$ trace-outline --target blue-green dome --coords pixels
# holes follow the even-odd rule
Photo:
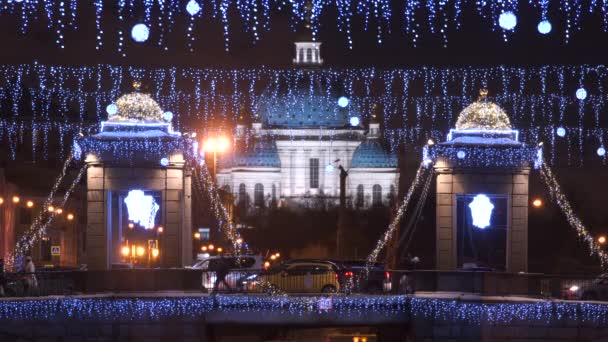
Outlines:
[[[318,83],[308,84],[304,83],[289,89],[282,89],[278,87],[271,87],[264,92],[257,104],[257,113],[264,126],[274,128],[289,128],[293,129],[304,128],[350,128],[350,117],[361,117],[354,104],[345,97],[339,101],[344,94],[330,86],[325,87]]]
[[[351,166],[353,168],[397,168],[397,157],[394,153],[388,152],[386,150],[378,139],[368,139],[357,147],[353,155]]]
[[[267,139],[258,139],[254,142],[250,142],[249,146],[243,146],[234,153],[230,155],[222,156],[218,161],[218,166],[221,168],[234,167],[273,167],[279,168],[281,165],[276,145],[274,141]]]

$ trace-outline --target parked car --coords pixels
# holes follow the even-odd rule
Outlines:
[[[191,266],[186,268],[193,269],[202,270],[202,289],[208,291],[212,290],[215,282],[217,278],[215,272],[217,271],[219,263],[224,262],[228,264],[230,269],[225,279],[229,286],[233,289],[239,289],[238,280],[249,275],[258,273],[263,267],[263,260],[261,256],[255,255],[257,256],[224,256],[222,261],[220,256],[212,256],[200,259]]]
[[[386,293],[391,291],[391,273],[387,271],[384,264],[378,263],[373,264],[367,267],[367,262],[364,260],[347,260],[345,261],[334,261],[341,266],[340,267],[341,271],[339,279],[345,292],[379,294]]]
[[[290,293],[335,293],[339,291],[341,287],[339,278],[340,268],[336,263],[324,260],[291,260],[257,274],[253,274],[242,278],[239,283],[242,288],[247,291],[272,293],[276,291]]]
[[[608,273],[604,273],[606,274],[602,274],[595,279],[589,287],[585,288],[580,296],[581,300],[595,300],[604,301],[608,300]],[[581,291],[577,286],[576,289],[577,291]]]

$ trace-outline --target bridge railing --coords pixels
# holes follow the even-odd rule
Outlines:
[[[335,272],[329,272],[294,274],[232,269],[219,285],[219,292],[228,291],[227,283],[232,291],[244,293],[266,293],[275,291],[289,293],[328,293],[335,292],[358,293],[380,293],[403,294],[415,292],[449,292],[474,293],[486,296],[506,296],[511,295],[543,298],[580,299],[583,293],[594,286],[595,276],[574,276],[535,274],[515,274],[495,272],[440,271],[432,270],[390,270],[389,281],[377,286],[366,287],[366,279],[337,277]],[[36,295],[66,295],[78,293],[122,292],[171,290],[176,291],[212,291],[217,278],[216,272],[182,269],[132,269],[128,270],[93,271],[36,271],[37,288],[26,293],[26,273],[5,273],[5,295],[13,296]]]

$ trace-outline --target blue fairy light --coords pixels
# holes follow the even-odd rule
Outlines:
[[[338,99],[338,105],[343,108],[344,108],[348,106],[350,101],[349,100],[347,97],[343,96]]]
[[[163,166],[167,166],[169,165],[169,161],[168,158],[164,157],[166,158],[162,158],[160,161],[160,164]]]
[[[552,25],[550,21],[546,19],[545,19],[541,21],[540,21],[537,27],[539,33],[543,34],[544,35],[549,34],[552,30]]]
[[[587,91],[582,87],[578,89],[577,88],[576,95],[577,99],[581,100],[585,100],[587,97]]]
[[[464,159],[466,156],[466,152],[462,150],[461,150],[457,152],[457,158],[460,159]]]
[[[190,0],[187,4],[186,9],[188,13],[192,16],[194,16],[200,12],[201,11],[201,7],[197,1],[195,0]]]
[[[516,27],[517,23],[517,18],[515,14],[511,11],[507,11],[500,14],[499,19],[499,25],[502,29],[507,30],[512,30]]]
[[[145,24],[141,23],[133,26],[131,33],[132,38],[135,42],[142,43],[148,40],[150,34],[150,30],[148,26]]]
[[[350,120],[350,125],[354,127],[359,126],[360,122],[360,119],[357,117],[351,117]]]
[[[598,148],[596,152],[598,156],[603,157],[606,153],[606,151],[604,147],[602,146]]]
[[[564,137],[566,134],[566,129],[563,127],[558,127],[556,131],[556,134],[560,137]]]

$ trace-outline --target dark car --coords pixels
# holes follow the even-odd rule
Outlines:
[[[384,264],[378,263],[371,264],[368,268],[366,260],[347,260],[345,261],[335,261],[336,264],[340,265],[340,281],[345,292],[379,294],[386,293],[391,291],[391,273],[387,271]]]
[[[583,300],[595,300],[604,301],[608,300],[608,273],[600,274],[602,275],[595,279],[589,287],[585,288],[580,297]],[[572,286],[577,288],[573,291],[579,291],[578,286]]]

